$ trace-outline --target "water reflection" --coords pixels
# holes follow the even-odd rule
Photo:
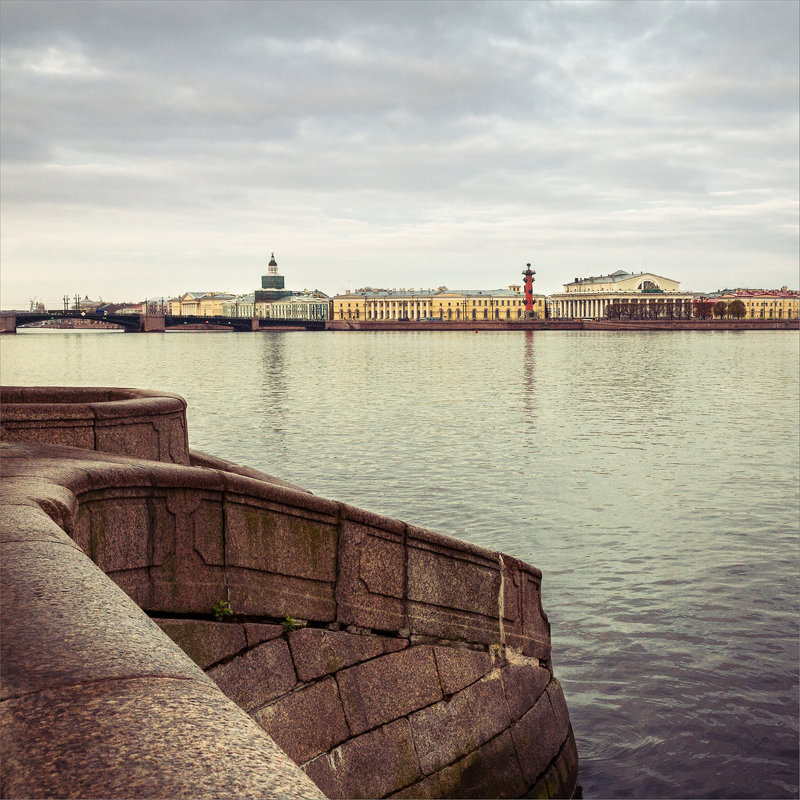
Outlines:
[[[290,412],[289,391],[289,382],[286,363],[286,338],[283,332],[264,332],[260,337],[261,352],[260,357],[260,370],[257,378],[257,382],[264,418],[269,421],[264,434],[272,439],[270,446],[286,447],[286,436],[290,428],[289,416]]]
[[[0,340],[2,380],[9,383],[138,385],[173,390],[188,398],[192,445],[300,483],[320,495],[339,499],[519,556],[543,570],[543,604],[552,625],[554,665],[565,688],[581,760],[581,783],[586,797],[796,797],[798,789],[798,621],[799,525],[798,338],[796,332],[702,333],[366,334],[355,333],[87,336],[77,348],[73,336],[18,336]]]

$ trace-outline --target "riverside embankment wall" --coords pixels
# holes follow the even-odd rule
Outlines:
[[[652,330],[667,331],[783,330],[800,328],[800,320],[795,319],[785,320],[722,320],[716,319],[666,320],[539,319],[529,320],[483,320],[469,321],[463,320],[415,321],[386,320],[382,321],[354,320],[328,320],[325,329],[336,331],[526,331],[569,330],[646,331]]]
[[[45,795],[104,796],[188,796],[212,796],[229,769],[236,772],[237,796],[275,795],[275,780],[290,794],[312,796],[317,785],[328,797],[570,796],[576,783],[577,757],[564,696],[551,668],[549,625],[541,607],[541,572],[519,560],[308,493],[265,475],[206,456],[163,446],[150,435],[148,424],[169,442],[186,430],[185,421],[156,424],[119,415],[128,452],[138,453],[132,428],[140,425],[142,452],[162,454],[163,462],[44,443],[42,416],[59,414],[55,395],[42,388],[3,406],[3,688],[3,796]],[[8,443],[23,430],[26,404],[39,440]],[[228,621],[213,621],[211,609],[225,600],[234,614]],[[82,403],[129,402],[131,397],[105,401],[83,389]],[[86,428],[73,407],[60,415]],[[166,397],[163,403],[178,410],[182,398]],[[64,437],[66,424],[53,426],[54,437]],[[109,741],[123,757],[110,758]],[[15,424],[5,428],[6,408]]]

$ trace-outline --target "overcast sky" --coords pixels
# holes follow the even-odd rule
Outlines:
[[[537,270],[535,290],[549,294],[577,276],[644,270],[679,280],[683,289],[798,286],[798,33],[797,0],[698,2],[315,2],[144,2],[1,1],[2,307],[26,307],[32,296],[58,307],[65,292],[125,301],[197,290],[249,291],[257,287],[273,250],[288,287],[336,292],[368,286],[391,288],[498,288],[518,281],[527,261]]]

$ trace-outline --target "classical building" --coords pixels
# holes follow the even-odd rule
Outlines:
[[[784,285],[780,290],[755,290],[747,289],[723,290],[709,297],[729,303],[738,299],[744,303],[746,311],[745,319],[797,319],[800,315],[800,301],[798,297],[798,291],[791,291]]]
[[[329,318],[330,310],[330,298],[325,294],[317,290],[294,291],[285,288],[285,279],[278,271],[278,265],[273,252],[268,263],[268,273],[261,278],[261,288],[249,293],[230,298],[222,307],[222,314],[226,316],[243,317],[257,317],[261,319],[325,320]]]
[[[619,270],[609,275],[583,278],[575,278],[573,282],[564,285],[564,292],[551,295],[552,316],[556,318],[597,318],[615,315],[623,309],[626,315],[633,315],[632,309],[637,312],[635,316],[653,316],[663,312],[671,316],[684,316],[695,297],[694,293],[680,291],[677,281],[650,273],[643,272],[636,274]]]
[[[225,292],[187,292],[177,298],[169,301],[169,314],[177,316],[222,316],[224,303],[235,299],[235,295]]]
[[[366,320],[370,321],[395,320],[514,320],[523,318],[525,301],[520,285],[506,289],[484,290],[450,290],[445,287],[434,289],[363,289],[334,296],[332,300],[332,318],[336,320]],[[543,318],[545,314],[545,295],[534,295],[534,315]]]
[[[263,318],[272,319],[321,320],[327,320],[330,315],[330,298],[322,292],[316,290],[314,291],[293,292],[289,295],[265,304]]]

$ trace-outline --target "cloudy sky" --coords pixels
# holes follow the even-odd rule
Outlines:
[[[204,289],[244,292],[257,287],[273,250],[289,288],[320,288],[330,294],[358,286],[496,288],[518,281],[527,261],[537,270],[536,290],[550,294],[575,277],[625,270],[650,271],[679,280],[683,289],[798,286],[798,8],[796,0],[670,2],[412,2],[278,2],[1,0],[2,216],[0,303],[24,308],[34,295],[56,307],[67,292],[124,301]]]

